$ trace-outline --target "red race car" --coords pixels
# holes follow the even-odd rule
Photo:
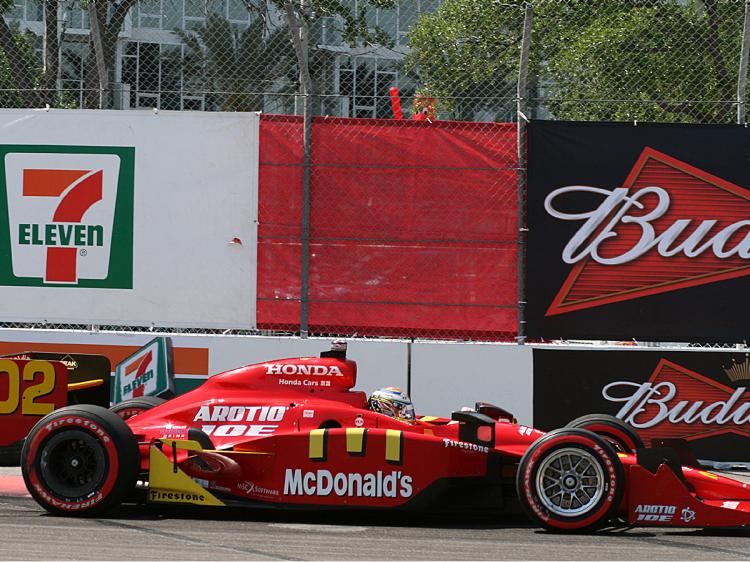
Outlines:
[[[472,411],[454,412],[451,418],[415,417],[406,397],[396,389],[385,389],[368,400],[365,393],[351,390],[356,382],[356,363],[345,358],[345,347],[339,345],[315,358],[283,359],[244,367],[210,377],[201,387],[160,404],[155,399],[137,398],[108,409],[96,406],[68,406],[46,416],[31,430],[22,451],[22,470],[27,487],[38,503],[53,514],[94,515],[132,497],[136,488],[146,488],[147,502],[227,506],[295,508],[465,509],[474,512],[482,508],[509,510],[519,506],[536,522],[552,530],[577,531],[592,529],[620,521],[628,524],[697,527],[750,525],[750,484],[704,469],[682,446],[645,448],[634,429],[612,416],[594,415],[577,419],[567,427],[546,433],[516,423],[512,415],[497,406],[479,402]]]

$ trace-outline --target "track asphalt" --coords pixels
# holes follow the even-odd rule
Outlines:
[[[18,468],[0,468],[0,560],[305,560],[309,559],[420,560],[659,560],[750,560],[750,530],[726,531],[630,529],[585,535],[558,535],[545,532],[519,521],[469,520],[458,518],[441,518],[409,514],[305,512],[285,513],[280,512],[189,508],[169,509],[139,506],[123,506],[106,518],[86,519],[49,516],[27,495]]]

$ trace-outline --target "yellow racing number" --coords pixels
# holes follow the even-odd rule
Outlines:
[[[17,409],[19,402],[19,393],[20,381],[18,364],[14,361],[6,359],[0,359],[0,377],[6,376],[8,380],[8,397],[4,400],[0,401],[0,415],[13,413]]]
[[[48,361],[32,360],[25,365],[23,373],[23,381],[33,381],[37,373],[42,375],[41,381],[35,384],[30,385],[24,390],[22,398],[22,413],[32,415],[46,415],[50,413],[54,410],[54,404],[47,402],[37,402],[37,400],[46,396],[53,392],[55,384],[55,370],[53,365]]]
[[[22,375],[16,361],[7,359],[0,359],[0,377],[6,376],[8,380],[8,395],[4,400],[0,400],[0,415],[13,413],[21,404],[21,415],[45,415],[51,413],[54,409],[54,403],[38,401],[53,392],[56,380],[54,366],[48,361],[34,360],[27,362],[24,366]],[[33,383],[24,389],[22,395],[20,394],[21,380]],[[41,375],[39,382],[34,383],[36,375]]]

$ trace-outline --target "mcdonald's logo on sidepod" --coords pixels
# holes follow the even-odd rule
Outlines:
[[[16,145],[0,145],[2,172],[0,176],[0,230],[0,285],[92,287],[132,289],[133,233],[134,147],[91,147]]]

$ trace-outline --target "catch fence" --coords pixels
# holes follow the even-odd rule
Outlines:
[[[344,335],[510,341],[525,339],[525,132],[528,119],[744,124],[750,13],[745,0],[549,0],[515,1],[441,0],[87,0],[5,0],[0,25],[0,107],[39,107],[263,112],[259,204],[258,329],[314,335]]]

